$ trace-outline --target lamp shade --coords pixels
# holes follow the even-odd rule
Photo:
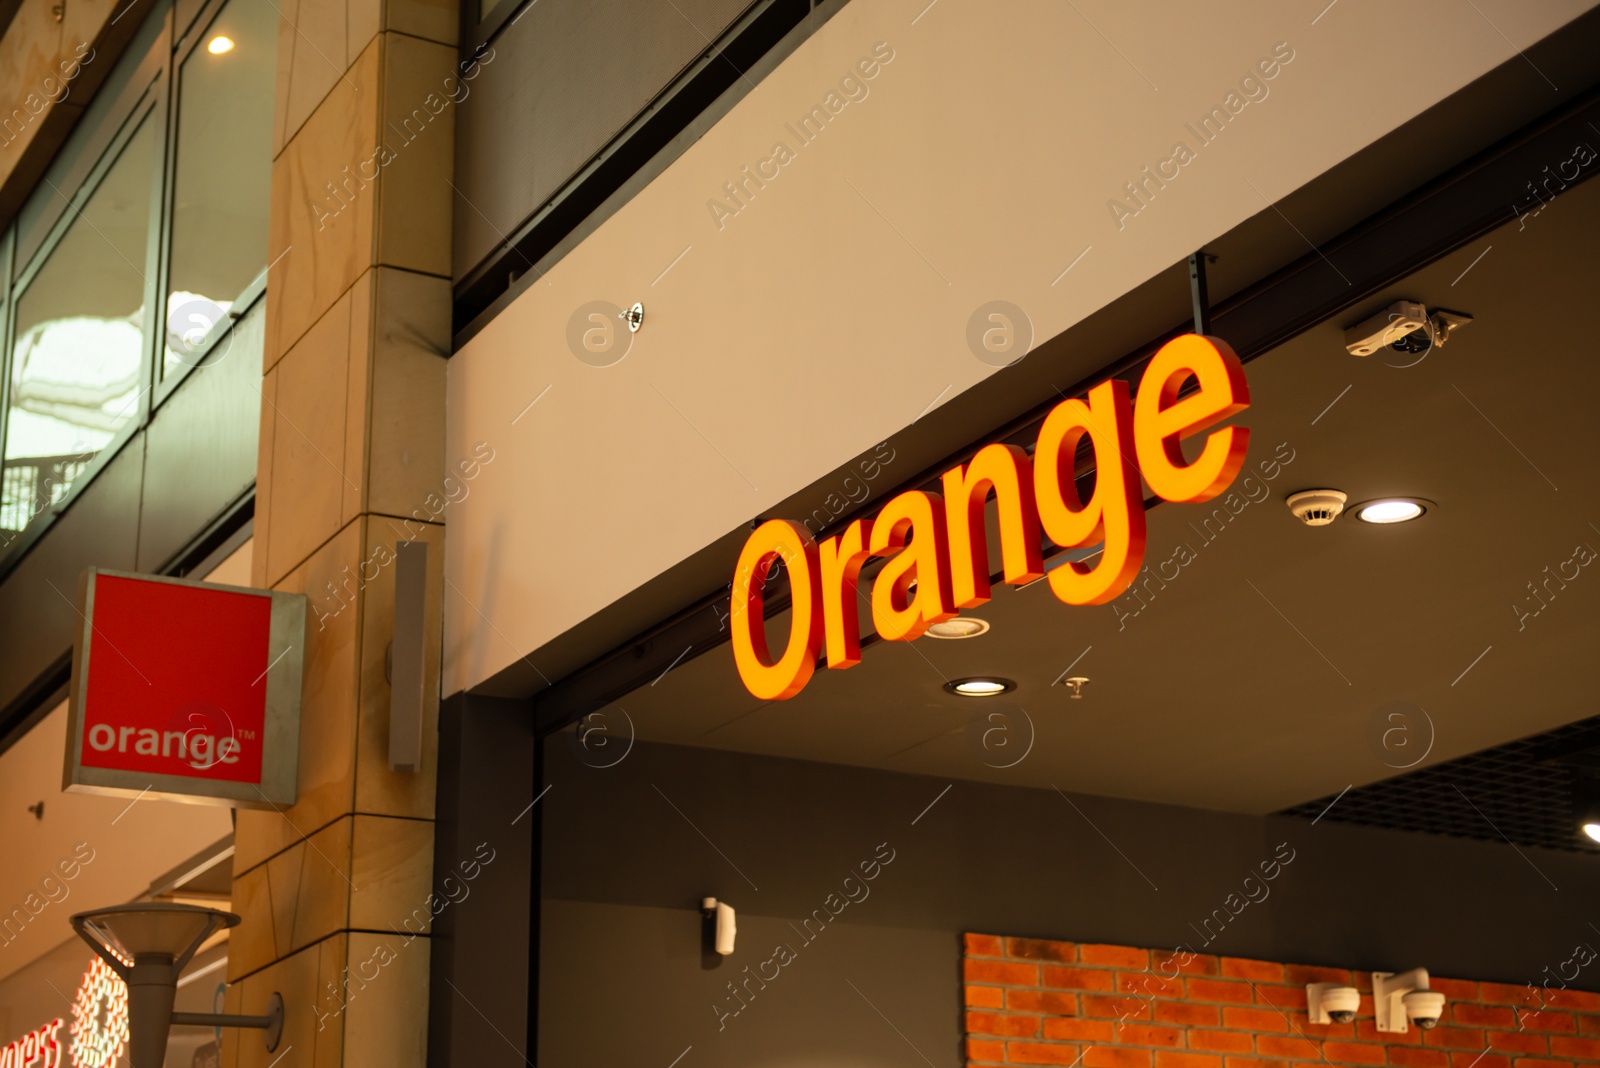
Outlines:
[[[241,918],[235,914],[197,906],[167,903],[136,903],[77,914],[71,918],[76,931],[105,957],[108,953],[123,965],[122,971],[142,957],[159,956],[169,958],[179,970],[207,938],[218,930],[238,924]]]

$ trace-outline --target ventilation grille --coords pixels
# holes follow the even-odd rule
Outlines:
[[[1582,768],[1600,767],[1595,748],[1600,747],[1600,720],[1598,716],[1503,745],[1283,810],[1282,815],[1375,827],[1461,837],[1578,852],[1600,852],[1576,827],[1572,799],[1573,780]]]

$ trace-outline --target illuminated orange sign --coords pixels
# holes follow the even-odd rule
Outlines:
[[[1194,461],[1186,461],[1180,443],[1249,407],[1248,386],[1237,354],[1222,340],[1190,333],[1165,344],[1147,365],[1133,400],[1126,382],[1112,379],[1054,407],[1041,427],[1032,458],[1021,448],[993,443],[942,476],[941,493],[912,489],[889,500],[874,519],[853,521],[843,532],[818,544],[801,523],[772,519],[754,530],[741,552],[733,582],[730,614],[735,662],[747,690],[762,700],[785,700],[804,689],[822,652],[830,669],[846,669],[861,661],[859,571],[870,556],[886,558],[867,599],[874,630],[886,641],[911,641],[960,610],[984,604],[991,598],[985,507],[991,496],[997,505],[1002,581],[1017,586],[1045,577],[1041,535],[1064,551],[1104,545],[1092,562],[1071,561],[1048,570],[1048,583],[1059,600],[1074,605],[1107,604],[1125,591],[1142,567],[1146,537],[1141,481],[1163,500],[1197,504],[1224,493],[1244,463],[1250,431],[1230,425],[1210,432]],[[776,656],[768,647],[763,611],[766,582],[781,560],[786,568],[792,598],[788,639]],[[1095,471],[1092,492],[1084,500],[1076,476],[1076,451],[1086,438]],[[1178,393],[1191,381],[1195,388],[1181,400]]]
[[[10,1043],[0,1049],[0,1068],[58,1068],[62,1056],[57,1037],[64,1020],[57,1018],[49,1023]]]

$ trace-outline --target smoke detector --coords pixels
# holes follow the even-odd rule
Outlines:
[[[1332,489],[1318,489],[1299,492],[1291,495],[1286,500],[1286,504],[1293,515],[1309,526],[1325,526],[1332,523],[1343,511],[1348,498],[1345,493]]]

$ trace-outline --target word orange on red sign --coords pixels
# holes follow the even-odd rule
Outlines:
[[[1044,577],[1041,535],[1064,551],[1104,544],[1092,562],[1073,561],[1048,570],[1049,585],[1061,602],[1076,605],[1106,604],[1124,592],[1142,568],[1146,535],[1141,479],[1157,496],[1172,502],[1198,503],[1224,493],[1244,464],[1250,431],[1235,425],[1212,430],[1194,461],[1186,461],[1180,443],[1249,407],[1248,386],[1237,354],[1221,339],[1191,334],[1169,341],[1151,359],[1131,400],[1127,383],[1112,379],[1054,407],[1041,426],[1033,456],[1015,445],[990,444],[967,463],[943,473],[940,493],[912,489],[889,500],[874,519],[854,520],[843,532],[818,544],[801,523],[771,519],[752,532],[741,553],[733,581],[730,617],[735,662],[747,690],[762,700],[788,699],[804,689],[823,651],[829,668],[844,669],[860,662],[858,580],[869,557],[886,558],[869,593],[874,631],[888,641],[910,641],[962,610],[986,603],[991,597],[985,506],[991,495],[997,508],[1003,582],[1018,586]],[[791,594],[790,627],[785,648],[776,657],[767,645],[763,609],[766,582],[781,559],[787,568]],[[1076,479],[1075,453],[1086,438],[1094,461],[1094,490],[1083,500]],[[1178,393],[1192,380],[1195,388],[1181,400]]]
[[[78,791],[168,795],[263,807],[294,802],[297,769],[298,723],[304,643],[304,597],[299,595],[88,568],[82,580],[79,611],[83,624],[75,644],[64,786]]]

